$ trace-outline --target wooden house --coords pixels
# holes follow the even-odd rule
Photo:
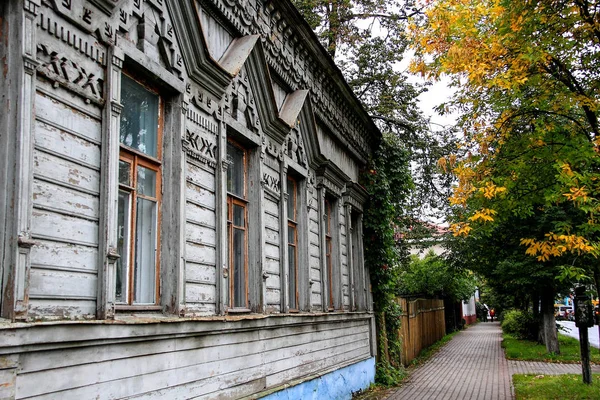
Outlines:
[[[374,379],[375,334],[368,270],[363,262],[362,215],[367,193],[358,183],[359,174],[381,138],[379,132],[311,30],[289,0],[9,0],[0,2],[0,376],[0,399],[233,398],[349,398],[351,393],[369,385]]]

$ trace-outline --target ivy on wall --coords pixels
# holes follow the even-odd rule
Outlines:
[[[385,134],[367,170],[363,172],[362,183],[369,194],[369,199],[365,209],[363,221],[365,256],[365,265],[369,267],[377,329],[378,353],[376,382],[386,385],[393,385],[402,377],[401,346],[399,335],[400,321],[400,310],[395,298],[398,266],[403,258],[408,255],[397,246],[397,233],[402,226],[406,217],[407,201],[413,187],[409,166],[410,159],[409,152],[396,136]]]

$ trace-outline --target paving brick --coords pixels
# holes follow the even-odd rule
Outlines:
[[[398,400],[403,399],[422,400],[496,400],[513,399],[512,374],[550,374],[581,373],[581,365],[507,360],[501,347],[502,336],[499,323],[480,323],[458,334],[428,361],[411,372],[408,382],[389,396],[386,400]],[[600,366],[594,365],[591,372],[600,372]]]

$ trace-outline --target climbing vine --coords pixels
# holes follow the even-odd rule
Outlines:
[[[377,326],[379,352],[376,379],[378,383],[389,385],[395,384],[401,376],[401,347],[399,335],[400,321],[400,308],[394,300],[395,296],[398,268],[401,259],[406,256],[397,245],[397,233],[405,220],[406,202],[413,186],[409,169],[410,154],[395,135],[385,135],[368,168],[363,174],[362,183],[369,195],[364,217],[364,234],[365,262],[370,272],[373,299]]]

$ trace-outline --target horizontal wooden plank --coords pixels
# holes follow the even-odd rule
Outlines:
[[[215,247],[198,244],[194,243],[186,242],[185,246],[185,250],[186,260],[197,263],[212,265],[216,265],[216,251]]]
[[[191,164],[187,164],[186,179],[213,192],[214,192],[215,188],[215,177],[213,173],[203,168]]]
[[[186,189],[185,194],[187,200],[199,205],[206,207],[207,209],[214,210],[215,208],[215,194],[194,184],[186,181]]]
[[[209,226],[216,227],[216,218],[215,211],[190,202],[186,202],[185,211],[187,219],[196,222]]]
[[[197,283],[216,284],[216,269],[215,265],[209,265],[193,263],[188,261],[186,264],[186,281]]]
[[[30,299],[43,298],[59,298],[63,297],[74,298],[88,298],[95,299],[97,291],[97,276],[94,274],[78,273],[61,271],[49,270],[32,267],[30,270],[29,295]]]
[[[279,215],[279,207],[278,203],[272,201],[267,199],[266,198],[263,204],[264,210],[265,212],[275,216]]]
[[[74,187],[80,187],[83,189],[96,194],[99,193],[99,186],[100,176],[99,172],[73,163],[50,154],[45,153],[35,149],[33,157],[34,159],[34,174],[71,185]]]
[[[56,238],[68,241],[72,240],[76,243],[85,243],[91,245],[98,245],[98,224],[91,221],[69,216],[57,214],[52,212],[40,210],[33,210],[32,215],[32,233],[34,237],[40,237],[46,239]]]
[[[186,303],[185,317],[192,317],[211,316],[216,315],[216,303]]]
[[[263,222],[265,226],[270,228],[274,230],[279,230],[279,218],[276,216],[271,215],[266,213],[264,213],[264,215]]]
[[[270,305],[279,306],[281,301],[281,294],[280,290],[274,289],[267,289],[266,292],[266,296],[267,304]]]
[[[36,147],[41,148],[57,155],[76,160],[93,168],[100,169],[100,145],[70,133],[61,130],[54,126],[36,120],[34,142]]]
[[[67,299],[63,300],[59,299],[29,299],[29,307],[28,316],[32,318],[43,318],[46,320],[59,319],[57,320],[72,319],[79,319],[83,318],[88,319],[95,319],[96,315],[96,302],[91,300],[83,300]]]
[[[267,257],[275,258],[275,259],[279,258],[280,254],[279,251],[279,247],[275,245],[267,243],[265,243],[264,248],[264,252],[263,254]]]
[[[310,298],[311,300],[311,305],[315,306],[320,308],[322,305],[320,290],[321,289],[315,289],[315,286],[317,285],[312,285],[313,287]],[[319,290],[318,292],[315,292],[315,290]]]
[[[191,350],[184,353],[177,352],[118,360],[43,371],[29,374],[20,374],[17,384],[17,398],[41,395],[39,399],[56,399],[122,398],[129,395],[163,388],[245,369],[249,370],[262,364],[262,354],[243,355],[245,344],[230,345],[218,352],[211,348]]]
[[[265,233],[264,239],[267,241],[278,243],[280,239],[278,230],[273,229],[266,226],[264,231]]]
[[[98,253],[97,249],[92,247],[88,247],[71,244],[60,243],[44,240],[36,240],[36,244],[31,249],[30,256],[31,264],[39,266],[48,266],[61,267],[66,269],[79,270],[89,270],[91,273],[97,271]]]
[[[289,369],[273,375],[267,376],[266,383],[267,387],[272,387],[277,386],[287,381],[323,370],[328,369],[343,363],[348,363],[354,360],[357,362],[370,356],[370,346],[367,345],[363,347],[351,350],[346,353],[329,355],[328,357],[315,359],[311,354],[306,358],[305,362],[296,367]]]
[[[204,226],[197,225],[186,221],[185,228],[185,234],[186,240],[195,243],[203,244],[211,246],[216,246],[216,233],[214,229],[208,228]]]
[[[270,258],[267,258],[263,264],[263,269],[270,274],[279,274],[280,272],[280,267],[279,260]]]
[[[45,122],[50,123],[67,131],[74,132],[88,138],[97,143],[101,143],[101,122],[92,118],[88,115],[80,112],[72,107],[70,107],[65,103],[49,97],[37,91],[35,99],[35,108],[36,117]]]
[[[216,299],[216,289],[215,285],[206,284],[194,283],[187,282],[185,286],[185,297],[186,303],[215,303]]]
[[[77,215],[81,215],[90,218],[98,218],[99,214],[99,197],[75,190],[56,185],[49,182],[34,179],[33,186],[33,193],[32,193],[34,205],[39,205],[45,207],[52,207],[70,214]]]

